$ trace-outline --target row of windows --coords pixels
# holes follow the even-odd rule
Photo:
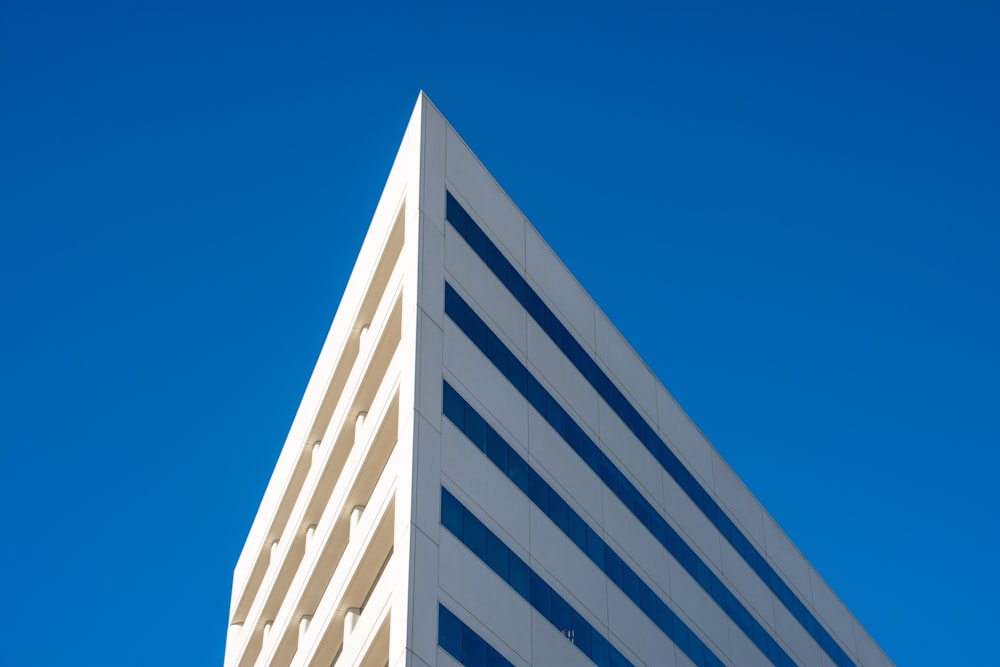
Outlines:
[[[602,451],[574,420],[487,326],[450,285],[446,283],[445,312],[507,377],[573,450],[609,488],[639,521],[667,550],[773,664],[779,667],[792,667],[795,663],[767,631],[641,493]],[[504,468],[502,459],[497,464],[526,493],[530,495],[532,470],[511,450],[508,455],[502,451],[508,445],[453,390],[450,395],[446,388],[444,408],[446,413],[489,457],[507,455],[509,471]],[[516,456],[517,461],[511,462],[510,455]]]
[[[540,297],[451,194],[447,192],[447,219],[510,292],[654,457],[784,605],[839,667],[855,667],[853,662],[728,516],[651,427]]]
[[[608,576],[613,583],[697,665],[705,667],[722,667],[723,663],[668,607],[663,601],[617,554],[518,453],[513,450],[449,384],[444,382],[444,413],[493,463],[517,485],[590,560]]]
[[[536,573],[448,491],[442,487],[441,506],[441,524],[464,544],[508,584],[540,614],[565,636],[598,667],[633,667],[631,663]]]
[[[513,665],[483,639],[460,620],[448,609],[439,603],[438,636],[438,645],[466,667],[513,667]]]

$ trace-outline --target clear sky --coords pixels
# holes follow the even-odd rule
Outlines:
[[[222,664],[232,570],[336,307],[418,92],[423,88],[658,376],[871,634],[899,665],[996,664],[1000,496],[998,492],[1000,287],[1000,17],[995,3],[746,3],[458,3],[58,3],[0,0],[0,403],[2,523],[5,541],[0,558],[0,665],[214,666]]]

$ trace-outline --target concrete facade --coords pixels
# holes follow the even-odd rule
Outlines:
[[[321,353],[234,572],[225,667],[391,665],[774,665],[879,667],[892,664],[666,391],[428,99],[421,94]]]

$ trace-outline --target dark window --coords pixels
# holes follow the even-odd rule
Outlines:
[[[785,583],[770,568],[753,546],[740,544],[746,539],[735,525],[728,524],[724,513],[716,502],[691,475],[624,395],[600,369],[554,313],[516,271],[497,246],[490,241],[478,225],[449,193],[447,199],[447,215],[450,222],[488,266],[574,365],[581,369],[585,378],[678,483],[772,591],[839,667],[855,667],[853,662]],[[448,298],[446,294],[446,312],[452,315]],[[461,314],[452,316],[461,327]]]
[[[498,369],[502,373],[506,375],[507,367],[507,350],[505,346],[497,336],[493,335],[487,335],[487,347],[486,354],[489,359]]]
[[[530,604],[546,618],[550,618],[551,611],[550,600],[550,588],[534,571],[530,571]]]
[[[620,557],[608,546],[605,547],[605,562],[607,575],[616,586],[621,589],[623,585],[623,568],[624,564]]]
[[[498,575],[506,581],[509,581],[508,555],[509,551],[507,547],[502,543],[500,539],[491,532],[486,535],[486,561],[490,568],[494,570]]]
[[[525,395],[527,391],[527,372],[525,367],[513,355],[509,355],[507,362],[507,377],[516,390]]]
[[[486,647],[486,667],[512,667],[511,663],[501,656],[497,651],[487,644]]]
[[[587,555],[603,572],[605,567],[604,560],[604,555],[605,545],[603,541],[594,531],[588,531],[587,542]]]
[[[508,462],[509,470],[509,477],[519,489],[527,495],[529,491],[528,482],[528,468],[527,464],[520,456],[513,452],[509,452],[509,458]]]
[[[637,575],[629,568],[623,568],[623,591],[627,597],[638,605],[639,603],[639,583]]]
[[[548,514],[548,489],[547,485],[537,472],[529,467],[528,473],[529,479],[529,498],[546,514]]]
[[[442,648],[456,658],[460,658],[462,654],[461,650],[462,640],[462,628],[463,624],[447,609],[442,605],[439,604],[439,632],[438,643]]]
[[[442,487],[441,506],[442,524],[460,540],[464,540],[463,519],[463,509],[460,503],[448,492]]]
[[[581,550],[586,551],[586,544],[588,528],[581,517],[574,512],[569,515],[568,520],[567,535]]]
[[[726,609],[726,601],[722,596],[721,582],[667,524],[622,472],[599,449],[533,376],[525,371],[525,394],[529,401],[569,443],[577,442],[586,462],[639,520],[677,559],[705,590]],[[809,613],[692,476],[662,444],[623,395],[603,373],[598,373],[598,382],[609,394],[612,406],[664,465],[711,521],[726,528],[723,533],[734,545],[794,615],[834,659],[838,667],[853,667],[836,661],[837,647],[823,630]],[[498,438],[494,441],[491,436],[488,455],[503,469],[497,451],[507,451],[507,476],[523,491],[575,542],[580,539],[570,509],[537,475],[529,466]],[[508,363],[515,358],[456,294],[451,303],[451,309],[460,309],[455,300],[467,311],[465,331],[484,350],[482,340],[495,342],[491,357],[499,357],[502,347],[508,367],[524,368],[518,364]],[[786,663],[787,655],[759,626],[737,612],[733,620],[775,665]],[[483,450],[487,450],[487,424],[473,411],[464,410],[465,434]],[[605,563],[606,547],[600,539],[588,533],[586,553],[605,573],[618,578],[616,563]],[[624,591],[652,618],[657,618],[657,605],[641,598],[631,585],[639,580],[628,568],[623,568],[621,582]],[[465,542],[474,550],[479,549],[477,536],[464,524]],[[554,340],[573,341],[560,323]],[[704,664],[718,660],[709,653]],[[510,378],[509,368],[499,367]]]
[[[656,606],[655,602],[656,598],[653,592],[648,586],[644,584],[640,584],[640,608],[649,618],[654,619],[656,618]]]
[[[465,407],[465,427],[464,431],[471,442],[477,446],[481,451],[485,451],[486,437],[486,426],[485,422],[468,403]]]
[[[530,571],[527,565],[518,557],[512,552],[510,552],[508,561],[509,573],[509,582],[513,589],[526,600],[530,602]]]
[[[549,515],[551,519],[561,531],[565,534],[568,530],[569,515],[571,511],[565,501],[550,487],[548,490],[548,495]]]
[[[552,594],[550,598],[551,602],[551,621],[554,626],[562,632],[567,633],[571,630],[570,621],[570,607],[566,601],[556,594]]]
[[[460,430],[464,430],[464,401],[454,389],[446,382],[443,384],[443,409],[445,416],[453,422]]]
[[[564,411],[555,399],[549,394],[547,402],[546,416],[548,421],[555,431],[561,435],[564,435],[565,431],[564,423],[565,415]]]
[[[484,525],[469,512],[465,510],[464,515],[463,527],[464,531],[464,543],[481,559],[485,561],[486,553],[486,530]]]
[[[498,433],[491,428],[488,428],[487,433],[486,453],[488,457],[505,475],[508,471],[508,455],[507,453],[509,448]]]
[[[544,417],[547,413],[547,393],[541,385],[533,376],[529,375],[527,379],[527,398],[530,404]]]
[[[470,667],[477,667],[485,665],[485,642],[478,637],[469,627],[465,626],[462,629],[462,663]]]

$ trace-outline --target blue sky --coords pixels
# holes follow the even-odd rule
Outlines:
[[[55,3],[0,0],[0,334],[3,548],[0,665],[221,665],[233,567],[335,309],[419,89],[424,89],[717,448],[885,650],[900,665],[987,664],[995,661],[998,521],[1000,208],[1000,46],[997,10],[988,3],[841,3],[815,9],[796,3],[505,4],[165,3]]]

